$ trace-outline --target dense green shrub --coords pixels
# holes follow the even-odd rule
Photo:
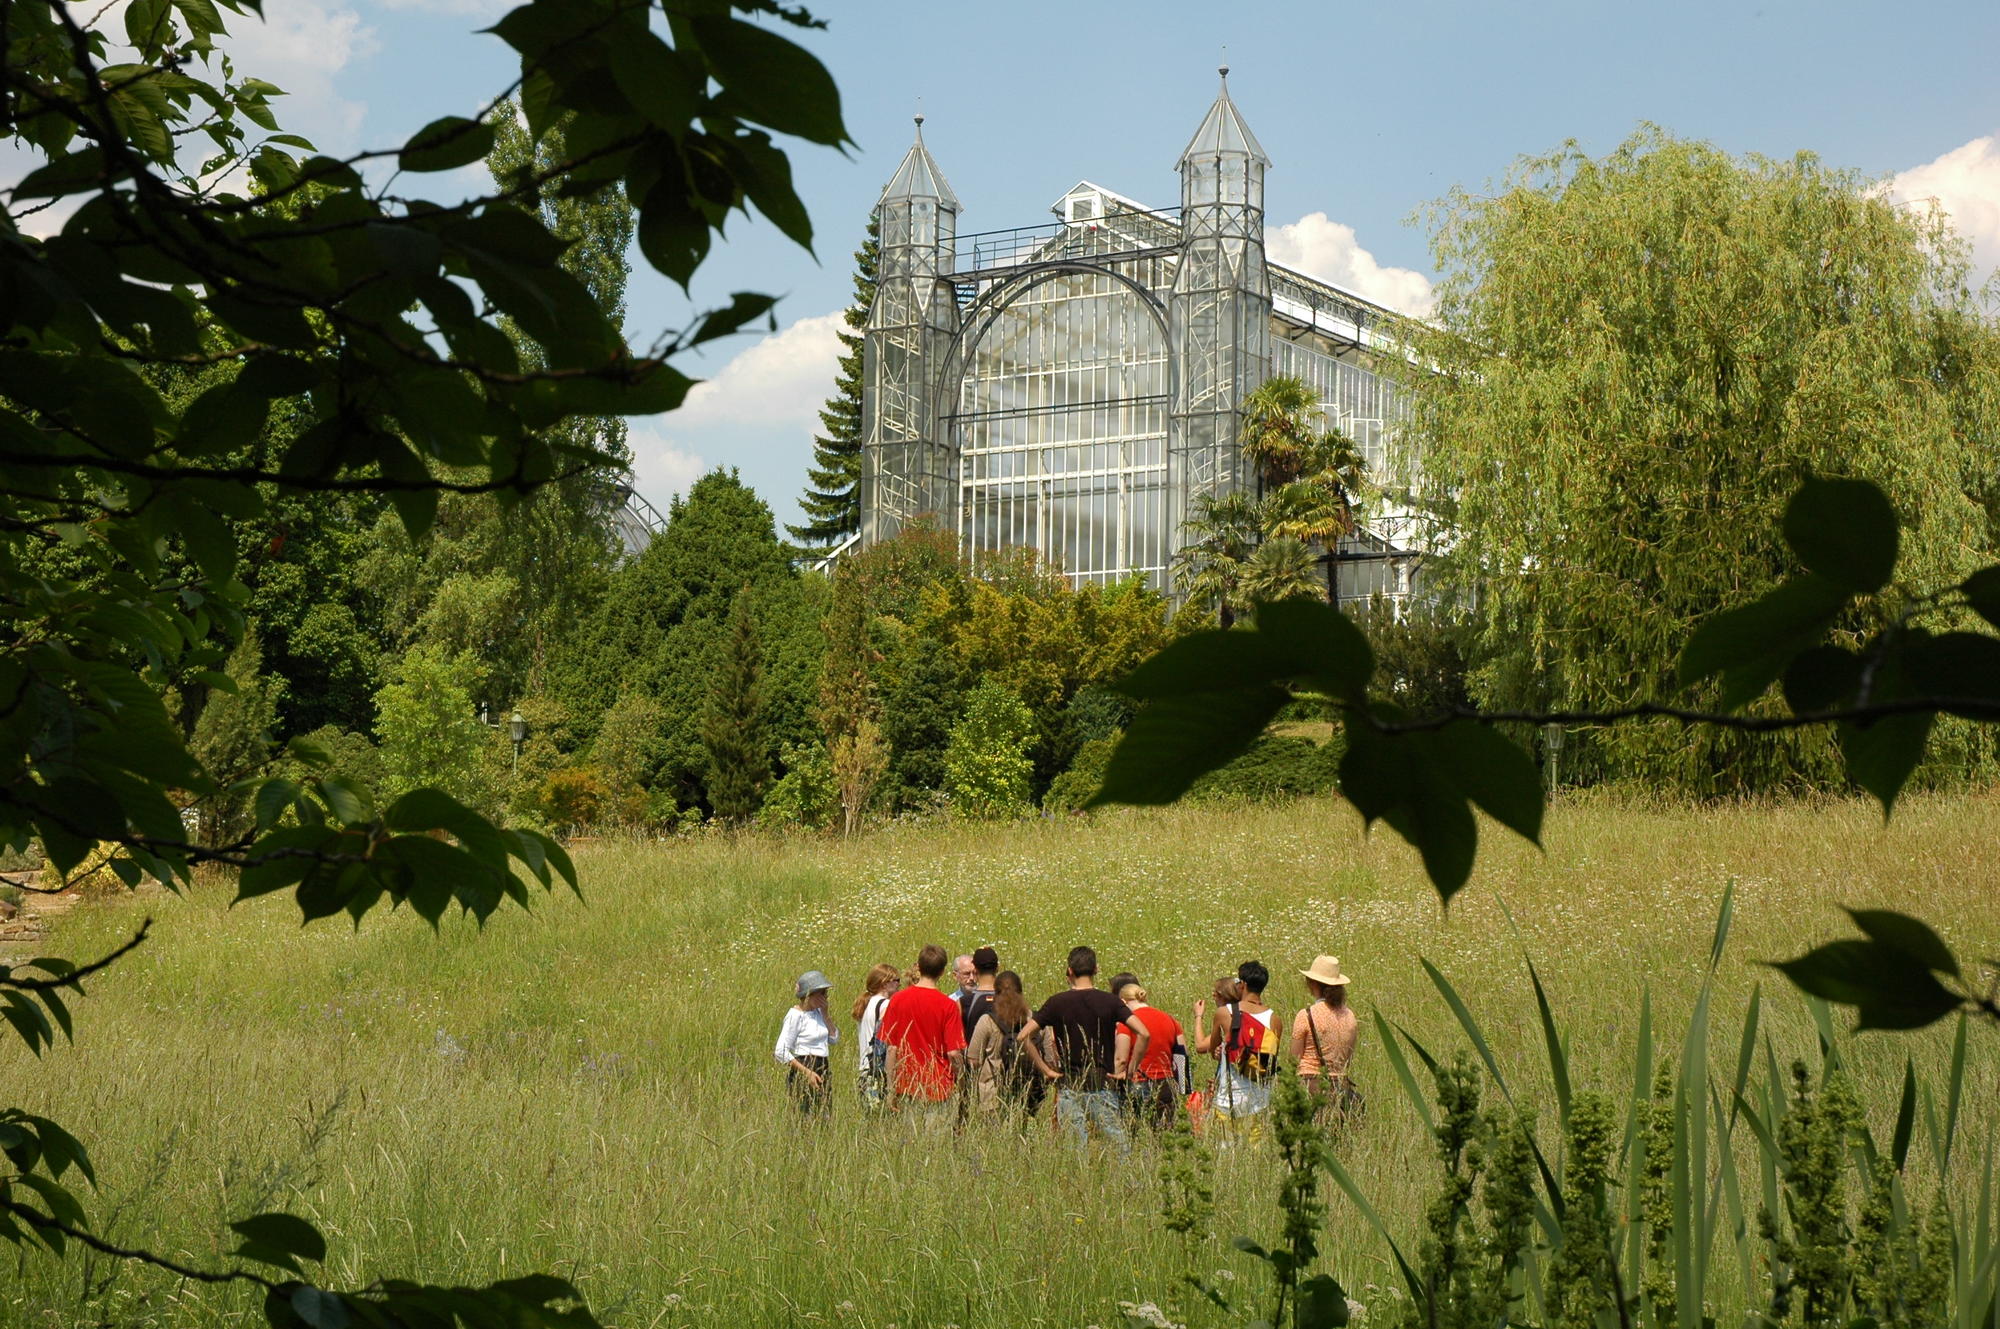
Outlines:
[[[782,758],[786,773],[773,784],[756,816],[756,823],[761,829],[778,830],[799,828],[820,829],[830,824],[839,810],[839,799],[831,761],[825,749],[817,745],[787,747]]]
[[[1246,752],[1228,764],[1199,778],[1190,789],[1190,796],[1200,798],[1276,799],[1331,792],[1336,788],[1341,746],[1336,742],[1317,743],[1304,737],[1266,735],[1256,740]]]
[[[427,649],[405,655],[394,677],[376,696],[377,728],[386,793],[390,798],[424,786],[440,789],[473,808],[491,809],[495,791],[486,766],[487,749],[498,741],[478,718],[463,663]]]
[[[1110,734],[1090,740],[1080,747],[1071,766],[1052,781],[1042,803],[1044,811],[1059,813],[1080,811],[1100,786],[1120,731],[1113,730]]]
[[[998,684],[983,683],[968,694],[965,715],[952,731],[944,762],[945,790],[955,811],[967,816],[988,818],[1018,815],[1031,809],[1033,761],[1030,751],[1036,732],[1034,717],[1024,702]]]

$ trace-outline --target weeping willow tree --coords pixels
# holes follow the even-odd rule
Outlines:
[[[1994,554],[2000,426],[2000,335],[1969,288],[1968,249],[1934,208],[1898,206],[1860,177],[1803,154],[1791,160],[1741,159],[1647,126],[1608,157],[1592,160],[1573,145],[1520,163],[1497,194],[1452,193],[1435,207],[1433,247],[1442,275],[1435,323],[1416,330],[1402,443],[1421,457],[1424,493],[1448,556],[1432,564],[1433,584],[1477,588],[1481,661],[1473,682],[1480,703],[1588,710],[1676,696],[1672,663],[1699,617],[1763,592],[1795,569],[1778,532],[1785,501],[1807,473],[1874,479],[1909,518],[1901,572],[1916,586],[1948,585]],[[1838,781],[1825,736],[1800,733],[1782,740],[1665,724],[1571,733],[1565,769],[1586,777],[1631,777],[1703,795]],[[1965,731],[1947,765],[1982,759]]]

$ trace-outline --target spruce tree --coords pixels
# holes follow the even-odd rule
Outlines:
[[[808,473],[808,485],[802,501],[806,522],[786,527],[792,538],[811,545],[835,545],[859,530],[862,451],[863,333],[876,289],[880,225],[871,217],[863,245],[855,252],[854,303],[844,314],[846,329],[838,334],[843,346],[835,392],[819,411],[824,432],[814,438],[814,462]]]
[[[733,600],[726,632],[718,653],[700,729],[702,742],[708,757],[707,799],[716,816],[728,822],[743,822],[759,808],[769,775],[769,758],[764,729],[764,704],[761,653],[747,585]]]

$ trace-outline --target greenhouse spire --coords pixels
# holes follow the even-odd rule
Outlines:
[[[937,200],[941,206],[956,212],[962,207],[925,144],[922,135],[923,115],[915,116],[916,131],[914,141],[883,193],[883,200],[923,198]]]
[[[1221,156],[1247,157],[1268,167],[1269,159],[1229,95],[1227,80],[1229,66],[1220,65],[1221,86],[1217,97],[1180,159],[1183,164],[1194,158],[1213,158]]]

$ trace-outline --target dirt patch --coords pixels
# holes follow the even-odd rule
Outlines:
[[[35,945],[48,935],[55,920],[101,892],[90,890],[72,889],[51,893],[38,890],[45,875],[38,871],[17,871],[0,874],[1,881],[21,888],[19,897],[11,902],[0,900],[0,948]]]

